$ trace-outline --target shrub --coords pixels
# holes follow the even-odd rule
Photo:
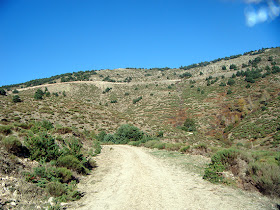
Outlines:
[[[65,185],[59,182],[49,182],[46,187],[46,191],[52,196],[56,197],[63,196],[61,195],[66,194],[67,190]]]
[[[21,102],[21,100],[19,96],[20,95],[14,95],[12,99],[13,102],[16,103]]]
[[[44,133],[39,133],[39,135],[37,135],[29,137],[26,138],[25,141],[26,146],[30,152],[30,158],[33,160],[38,160],[45,159],[46,161],[50,161],[56,159],[60,156],[61,153],[57,144],[55,144],[55,140],[54,137],[53,137],[48,134],[43,132]]]
[[[195,119],[187,118],[184,123],[183,126],[183,128],[182,129],[190,132],[192,131],[196,131],[196,124],[194,120]]]
[[[235,84],[235,80],[231,78],[230,78],[227,83],[227,84],[231,86]]]
[[[104,94],[110,91],[112,88],[107,87],[103,92],[103,94]]]
[[[223,82],[222,82],[218,85],[221,86],[225,86],[227,85]]]
[[[186,153],[190,148],[189,144],[188,146],[182,146],[179,150],[179,152],[184,153]]]
[[[165,143],[165,149],[171,151],[179,151],[182,146],[182,143]]]
[[[157,134],[157,137],[163,137],[164,133],[163,131],[159,131]]]
[[[3,144],[7,151],[12,152],[10,153],[18,154],[22,152],[22,143],[14,136],[10,136],[8,137],[7,137],[2,140]]]
[[[157,140],[151,140],[144,143],[144,145],[145,147],[150,148],[155,148],[155,145],[161,143]]]
[[[100,132],[99,133],[97,136],[97,140],[102,141],[104,141],[104,137],[107,135],[105,131],[103,130]]]
[[[130,141],[137,141],[141,140],[144,135],[144,133],[138,128],[134,126],[127,124],[122,124],[117,130],[115,134],[116,139],[116,143],[128,143]]]
[[[79,173],[85,173],[86,171],[85,167],[82,164],[75,156],[71,155],[65,155],[67,156],[62,156],[57,159],[57,165],[61,167],[66,167],[67,169],[71,169]]]
[[[141,143],[141,141],[132,141],[128,143],[128,145],[135,146],[139,146]]]
[[[267,195],[278,196],[279,198],[280,194],[280,178],[279,173],[280,175],[280,169],[279,165],[275,163],[261,162],[256,162],[249,165],[249,168],[246,173],[250,177],[253,182],[253,183],[260,192]]]
[[[14,89],[12,93],[15,94],[19,93],[20,92],[16,89]]]
[[[192,74],[188,72],[186,72],[184,73],[178,77],[182,78],[188,78],[192,77]]]
[[[230,131],[235,127],[233,126],[235,125],[231,124],[229,125],[224,129],[224,133],[228,133]]]
[[[63,128],[58,128],[56,129],[56,133],[63,134],[71,133],[72,132],[72,128],[68,127],[61,127]]]
[[[43,98],[44,93],[41,89],[37,89],[37,90],[34,95],[34,98],[37,100],[42,100]]]
[[[100,154],[102,149],[101,144],[100,146],[100,142],[96,141],[94,141],[93,146],[95,150],[94,153],[94,155]]]
[[[73,178],[72,172],[66,168],[62,167],[52,167],[40,166],[33,169],[33,173],[26,172],[25,176],[28,182],[29,181],[30,181],[34,183],[38,183],[38,181],[42,180],[51,181],[55,181],[63,183],[69,183]]]
[[[226,66],[224,64],[222,67],[222,70],[226,70]]]
[[[232,94],[232,91],[230,89],[227,91],[227,95]]]
[[[112,134],[108,134],[104,137],[103,142],[105,142],[109,143],[110,142],[115,143],[116,141],[116,139],[114,135]]]
[[[231,64],[230,66],[230,70],[231,69],[237,70],[237,66],[235,64]]]
[[[0,133],[5,134],[3,135],[8,135],[12,133],[11,126],[7,125],[1,125],[0,128]]]
[[[135,104],[141,100],[142,100],[142,96],[139,97],[135,99],[133,99],[133,104]]]
[[[2,88],[0,88],[0,95],[6,95],[6,91]]]
[[[245,81],[251,83],[255,83],[255,79],[254,81],[253,77],[247,77],[246,76]]]
[[[72,155],[76,157],[77,159],[81,161],[83,158],[83,154],[81,153],[82,145],[81,141],[78,139],[73,137],[69,139],[67,139],[65,140],[65,144],[62,151],[62,155],[64,156],[68,155]]]
[[[220,172],[222,172],[226,170],[229,170],[230,166],[234,165],[234,162],[239,154],[240,154],[238,150],[230,149],[226,149],[219,151],[211,157],[211,162],[205,170],[205,175],[204,173],[203,179],[209,180],[211,182],[215,183],[219,182],[224,181],[224,179]]]
[[[32,132],[34,133],[45,132],[52,129],[53,128],[53,124],[50,122],[46,120],[42,120],[44,121],[34,121],[30,123],[31,129]]]

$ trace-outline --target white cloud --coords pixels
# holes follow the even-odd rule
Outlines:
[[[264,0],[245,0],[245,3],[251,4],[252,3],[258,4],[259,3],[263,1]]]
[[[245,13],[246,23],[249,27],[252,27],[257,24],[260,23],[275,19],[277,17],[280,15],[280,0],[278,1],[268,0],[262,1],[264,0],[246,0],[244,1],[250,5],[250,6],[245,9]],[[252,4],[256,4],[253,8]],[[259,7],[258,3],[259,4],[261,5]],[[262,4],[259,3],[263,2]]]

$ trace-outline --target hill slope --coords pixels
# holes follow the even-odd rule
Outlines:
[[[33,135],[39,137],[44,132],[51,136],[60,151],[68,151],[62,154],[58,152],[57,158],[61,158],[68,154],[71,144],[66,143],[72,138],[78,139],[81,144],[80,152],[77,157],[83,165],[78,167],[88,167],[88,163],[100,143],[107,143],[116,140],[116,131],[123,124],[131,124],[141,129],[145,134],[142,139],[138,141],[132,140],[131,144],[170,150],[179,150],[184,153],[201,154],[208,156],[218,154],[219,158],[228,153],[227,160],[218,164],[224,164],[223,169],[213,172],[211,167],[216,164],[217,159],[212,159],[212,165],[209,166],[206,178],[213,182],[213,176],[226,183],[232,183],[245,189],[257,189],[265,194],[280,196],[278,191],[267,191],[267,188],[278,189],[280,177],[274,174],[279,174],[279,163],[280,121],[279,117],[280,89],[280,48],[272,48],[202,63],[173,69],[167,68],[139,69],[135,68],[80,72],[61,75],[16,85],[2,86],[7,94],[0,95],[0,121],[1,153],[3,165],[1,172],[2,177],[13,174],[15,181],[21,176],[22,168],[32,172],[34,166],[45,167],[36,157],[31,161],[27,153],[20,155],[8,147],[6,142],[10,143],[16,137],[23,145],[28,147],[26,139],[33,139]],[[223,170],[230,171],[233,179],[223,176]],[[34,95],[39,94],[38,89],[42,90],[42,99],[35,99]],[[15,102],[15,95],[19,96],[21,102]],[[46,168],[50,168],[51,160],[46,162]],[[265,181],[256,179],[263,176],[267,176]],[[54,162],[58,168],[58,159],[53,159]],[[79,174],[73,174],[79,180]],[[264,174],[270,170],[272,174]],[[228,162],[232,157],[234,162]],[[272,181],[273,185],[266,185]],[[16,163],[16,167],[10,167]],[[234,149],[229,151],[223,149]]]

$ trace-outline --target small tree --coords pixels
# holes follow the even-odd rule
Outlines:
[[[235,64],[231,64],[230,66],[230,70],[231,69],[237,70],[237,66]]]
[[[16,94],[20,92],[16,89],[15,90],[14,89],[12,93]]]
[[[19,96],[20,95],[14,95],[12,101],[15,103],[21,102],[21,100]]]
[[[227,84],[231,86],[235,84],[235,80],[231,78],[229,79]]]
[[[222,67],[222,70],[226,70],[226,66],[224,64]]]
[[[196,125],[194,119],[188,118],[185,120],[183,127],[184,125],[184,130],[191,131],[196,131]]]
[[[6,91],[2,88],[0,88],[0,95],[6,95]]]
[[[37,90],[34,95],[34,98],[37,100],[42,100],[43,98],[44,93],[41,89],[37,89]]]

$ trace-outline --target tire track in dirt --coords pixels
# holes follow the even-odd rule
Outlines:
[[[85,192],[85,196],[79,201],[71,204],[70,209],[116,209],[120,210],[133,209],[216,209],[273,209],[273,205],[268,198],[255,194],[245,192],[228,187],[212,184],[204,180],[199,176],[189,172],[178,166],[174,167],[169,165],[164,161],[148,153],[146,149],[122,145],[116,145],[112,146],[103,146],[102,154],[97,158],[98,168],[94,171],[92,175],[82,181],[79,185],[79,190]]]

